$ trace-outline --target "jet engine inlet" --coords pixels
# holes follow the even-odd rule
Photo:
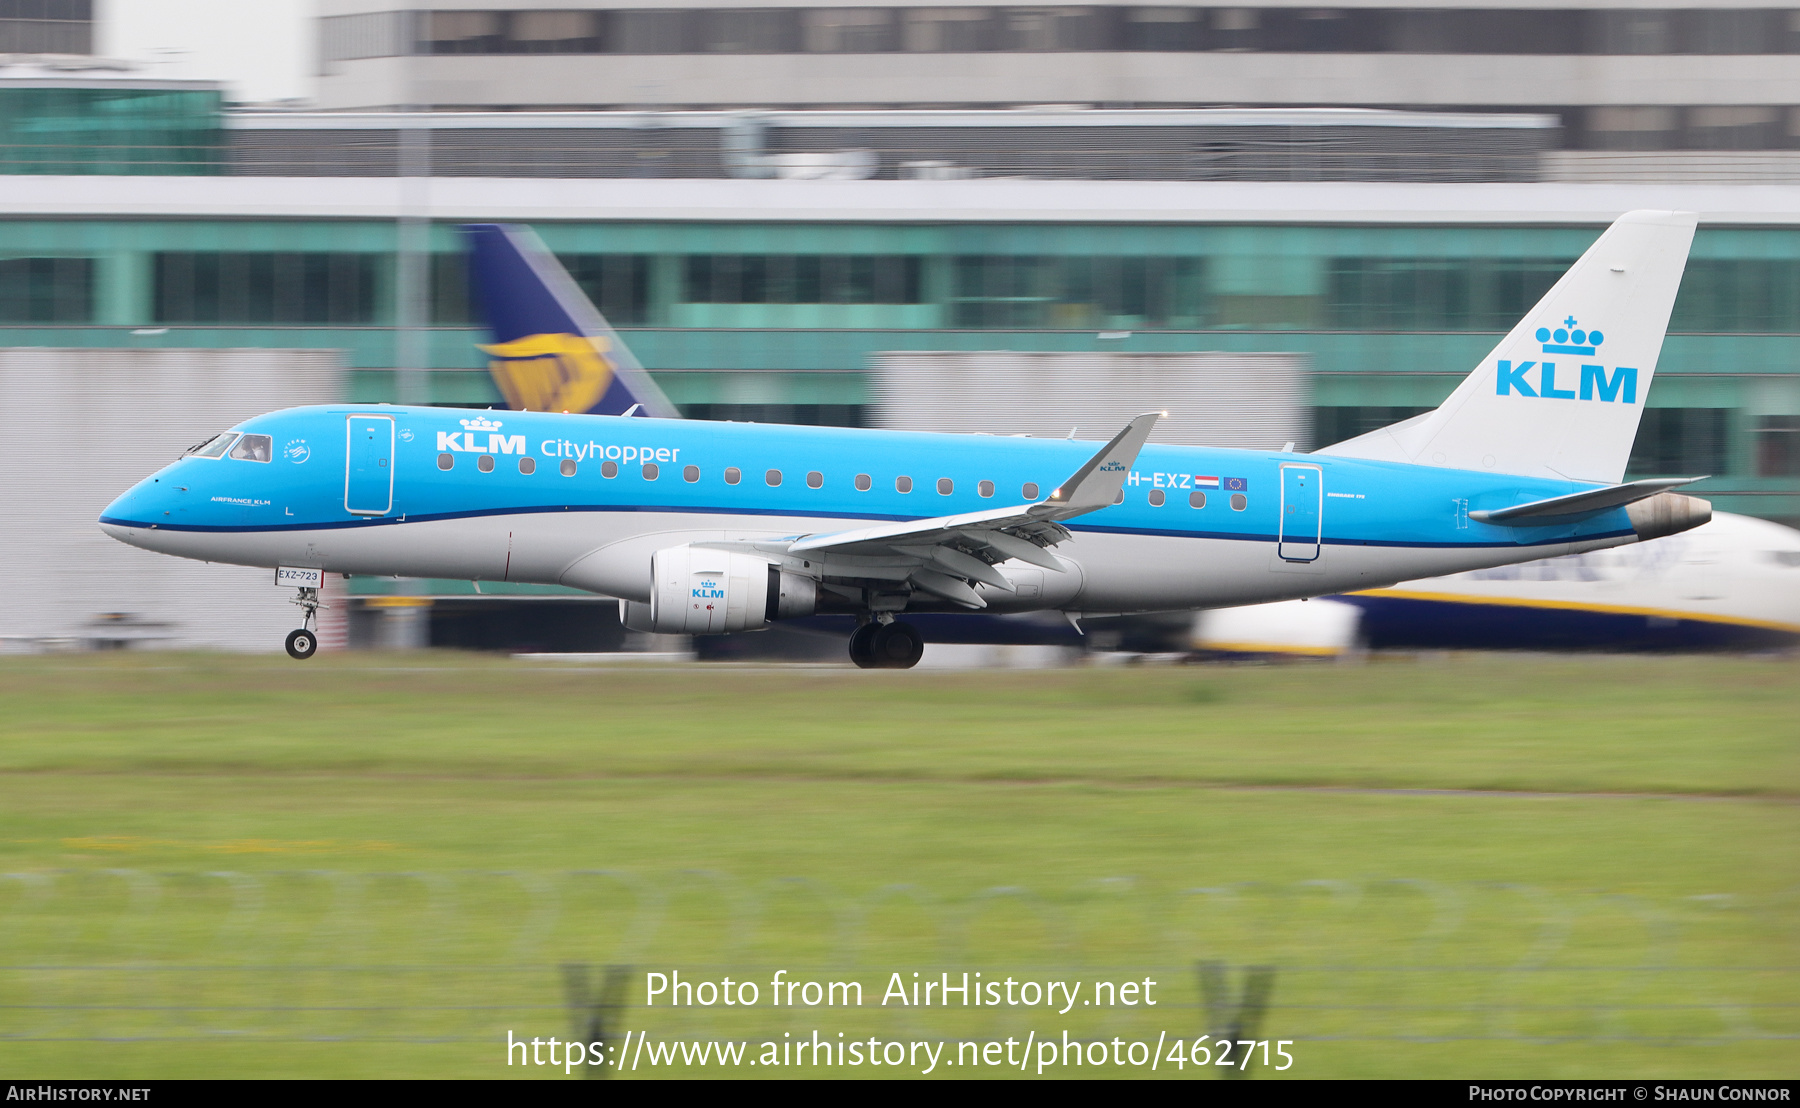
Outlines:
[[[783,570],[780,566],[753,555],[686,545],[658,550],[651,558],[652,587],[650,604],[625,603],[620,615],[629,628],[664,634],[715,634],[764,629],[771,620],[812,615],[816,608],[817,583],[812,577]]]
[[[1626,505],[1628,517],[1640,540],[1650,540],[1686,531],[1707,523],[1712,517],[1712,505],[1708,500],[1670,492],[1662,492],[1653,496]]]

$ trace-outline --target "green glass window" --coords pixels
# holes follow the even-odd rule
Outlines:
[[[590,254],[568,254],[558,256],[573,279],[612,324],[620,326],[648,323],[649,317],[650,257],[646,255]]]
[[[94,261],[88,258],[18,258],[0,260],[0,323],[85,323],[93,320]]]
[[[353,253],[160,252],[154,257],[154,309],[156,322],[204,324],[366,324],[375,322],[375,255]]]
[[[1326,322],[1331,329],[1389,331],[1508,331],[1572,265],[1573,259],[1448,259],[1341,257],[1328,260]]]
[[[0,172],[26,174],[202,174],[222,172],[224,143],[220,93],[208,90],[0,88]]]
[[[1753,437],[1756,472],[1757,477],[1800,477],[1800,416],[1782,415],[1758,417]]]
[[[1769,332],[1800,333],[1800,261],[1789,259],[1689,259],[1671,317],[1670,330],[1690,332]]]
[[[1332,445],[1403,421],[1433,409],[1426,407],[1388,406],[1318,406],[1313,409],[1313,445],[1318,446]]]
[[[719,255],[687,255],[684,270],[685,300],[690,303],[851,304],[914,304],[922,302],[922,258],[908,255]]]
[[[1727,437],[1729,410],[1722,408],[1646,408],[1643,413],[1627,467],[1629,474],[1640,476],[1696,476],[1725,474],[1728,469]]]
[[[973,328],[1051,327],[1068,328],[1204,327],[1209,315],[1203,281],[1203,259],[1166,257],[1109,257],[976,255],[953,258],[952,325]]]
[[[650,255],[564,254],[557,257],[580,288],[613,326],[632,326],[649,322]],[[482,322],[472,299],[464,254],[459,252],[432,254],[430,272],[431,321],[437,324],[464,325]]]
[[[795,425],[857,427],[867,426],[867,413],[865,405],[831,404],[748,404],[726,403],[686,403],[680,407],[687,418],[699,420],[765,423]],[[732,471],[727,470],[728,483],[734,483],[729,476]]]

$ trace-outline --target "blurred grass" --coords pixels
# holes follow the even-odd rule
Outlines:
[[[1452,657],[1382,664],[940,673],[688,666],[644,671],[447,655],[325,656],[313,661],[146,654],[0,661],[0,870],[65,871],[66,894],[35,908],[22,891],[0,888],[16,955],[48,963],[356,960],[487,964],[517,960],[518,888],[496,878],[466,890],[453,927],[435,925],[427,888],[389,880],[368,896],[358,929],[334,939],[325,902],[291,874],[621,871],[671,891],[657,932],[630,955],[637,964],[827,966],[849,957],[836,914],[849,900],[867,905],[854,960],[867,968],[1028,964],[1183,967],[1199,956],[1283,964],[1439,965],[1446,973],[1368,986],[1369,998],[1454,1010],[1493,1004],[1495,982],[1457,977],[1455,967],[1516,965],[1533,950],[1543,897],[1574,913],[1553,963],[1634,966],[1653,955],[1635,900],[1667,916],[1687,967],[1800,965],[1792,897],[1800,854],[1800,666],[1787,659]],[[1303,1043],[1301,1074],[1794,1076],[1793,1038],[1684,1045],[1680,1009],[1624,1033],[1599,1015],[1528,1041],[1492,1037],[1491,1016],[1434,1017],[1441,1042],[1402,1042],[1406,1018],[1337,1016],[1332,1028],[1384,1040]],[[28,1076],[498,1074],[499,1050],[471,1043],[108,1044],[7,1041],[0,1025],[0,1067]],[[171,885],[160,915],[135,914],[108,870],[264,875],[274,900],[254,934],[228,935],[224,889]],[[564,891],[556,930],[533,960],[606,962],[621,955],[635,898]],[[1689,976],[1645,985],[1635,1001],[1694,1005],[1716,1025],[1717,995],[1789,1006],[1760,1021],[1797,1034],[1793,972],[1748,985]],[[1458,927],[1421,953],[1425,899],[1395,881],[1463,890]],[[1581,1003],[1578,975],[1515,984],[1507,1002]],[[1289,891],[1245,896],[1232,912],[1197,912],[1183,890],[1233,885]],[[757,893],[756,927],[731,917],[696,870]],[[1342,983],[1288,976],[1264,1034],[1279,1036],[1287,1000],[1342,992]],[[552,976],[504,993],[548,1006],[549,1033],[561,1033]],[[1031,890],[982,900],[979,918],[946,940],[942,921],[996,887]],[[902,883],[935,908],[868,899]],[[1390,892],[1351,901],[1310,880]],[[1181,970],[1170,1003],[1196,1003]]]
[[[141,656],[100,661],[13,661],[0,668],[0,696],[18,741],[0,746],[0,772],[371,773],[417,776],[681,777],[979,781],[1005,780],[1751,794],[1800,795],[1800,755],[1793,743],[1797,667],[1787,661],[1592,659],[1575,662],[1471,656],[1425,664],[1177,669],[1096,669],[1033,673],[858,673],[840,669],[735,671],[714,667],[643,671],[509,663],[475,657],[412,659],[325,658],[304,667],[234,658]]]

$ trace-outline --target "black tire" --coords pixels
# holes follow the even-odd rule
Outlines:
[[[297,629],[287,636],[285,644],[287,653],[296,660],[306,660],[317,654],[318,644],[316,633],[306,629]]]
[[[872,622],[858,627],[849,638],[849,652],[851,660],[859,668],[875,668],[877,664],[873,644],[875,634],[880,630],[880,625]]]
[[[881,627],[873,638],[873,652],[877,668],[909,669],[916,665],[922,657],[924,646],[922,637],[915,627],[905,622],[896,621]]]

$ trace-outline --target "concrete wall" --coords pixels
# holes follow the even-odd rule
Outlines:
[[[1075,427],[1079,438],[1105,440],[1136,415],[1155,409],[1169,412],[1152,435],[1153,442],[1251,449],[1278,449],[1291,440],[1305,448],[1310,431],[1305,355],[1289,353],[1091,354],[996,352],[889,352],[873,358],[871,424],[888,429],[1062,437]]]
[[[787,107],[1020,105],[1084,103],[1145,106],[1211,104],[1504,107],[1614,105],[1785,105],[1800,102],[1800,67],[1790,55],[1704,56],[1294,54],[1206,52],[994,53],[972,54],[445,55],[337,61],[319,83],[318,106],[326,109],[381,108],[415,104],[463,107]]]
[[[0,544],[0,648],[79,647],[99,640],[152,646],[263,651],[280,650],[286,633],[299,625],[299,610],[288,603],[294,591],[273,587],[271,570],[197,563],[127,547],[102,534],[95,521],[112,498],[180,455],[185,448],[245,419],[280,407],[337,401],[344,373],[336,351],[271,349],[123,350],[0,348],[0,405],[9,428],[0,439],[0,474],[7,476]],[[341,642],[341,605],[321,630],[324,643]]]

